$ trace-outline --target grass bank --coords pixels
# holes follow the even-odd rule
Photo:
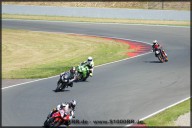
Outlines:
[[[164,111],[159,113],[159,114],[153,116],[143,121],[147,126],[173,126],[175,125],[174,122],[179,116],[189,112],[190,110],[190,99],[187,100],[179,104],[168,109]]]
[[[77,66],[81,62],[86,60],[88,56],[92,56],[94,59],[96,65],[102,64],[113,61],[122,59],[128,57],[126,53],[128,52],[129,45],[117,42],[114,40],[105,40],[104,38],[94,37],[80,36],[60,33],[36,32],[24,30],[20,30],[2,29],[2,79],[9,78],[38,78],[47,77],[60,74],[62,72],[68,70],[72,66]]]
[[[28,15],[20,15],[6,14],[2,14],[2,19],[17,19],[34,20],[42,20],[59,21],[77,22],[85,22],[102,23],[116,23],[133,24],[143,24],[160,25],[166,25],[183,26],[190,26],[190,21],[173,21],[155,20],[147,20],[129,19],[119,19],[101,18],[91,18],[73,17],[65,17],[59,16],[61,17],[55,16],[46,16]]]

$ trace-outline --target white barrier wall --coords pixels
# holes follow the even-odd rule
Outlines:
[[[63,16],[82,17],[103,18],[111,18],[130,19],[137,19],[156,20],[163,20],[190,21],[190,11],[186,11],[166,10],[153,10],[137,9],[133,9],[107,8],[93,8],[73,7],[65,7],[45,6],[31,6],[23,5],[25,6],[19,5],[2,5],[2,14],[6,13],[7,14],[17,14],[36,15],[42,15],[59,16]]]

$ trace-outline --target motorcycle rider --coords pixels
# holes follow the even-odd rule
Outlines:
[[[62,104],[57,105],[57,107],[52,110],[52,114],[58,111],[60,111],[62,119],[63,118],[65,118],[68,114],[69,116],[69,120],[72,120],[70,119],[75,118],[74,114],[76,105],[76,101],[74,100],[69,101],[71,102],[60,103]]]
[[[166,57],[167,55],[160,44],[159,44],[157,40],[154,40],[153,43],[152,47],[152,51],[155,52],[156,50],[160,50],[160,52],[164,54]],[[157,57],[156,53],[155,56]]]
[[[68,86],[72,87],[73,86],[73,82],[76,78],[75,71],[76,73],[76,69],[77,68],[73,67],[68,71],[60,74],[62,75],[60,76],[69,75],[69,79]]]
[[[154,52],[158,50],[160,50],[161,53],[163,51],[164,53],[164,50],[162,50],[162,46],[159,44],[157,40],[154,40],[153,42],[152,49],[153,53]],[[156,53],[155,56],[157,56]]]
[[[93,76],[94,62],[92,57],[90,57],[92,56],[88,57],[87,61],[82,62],[81,65],[87,66],[89,69],[89,76],[93,77],[91,76]]]
[[[158,42],[159,41],[155,40],[153,42],[152,48],[153,52],[159,49],[160,49],[161,51],[162,47]]]
[[[68,108],[71,110],[70,113],[71,111],[70,115],[71,114],[73,118],[75,118],[74,114],[76,105],[76,101],[74,100],[69,101],[71,102],[67,102],[68,106]]]

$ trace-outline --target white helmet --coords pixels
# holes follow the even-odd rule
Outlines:
[[[57,110],[59,110],[63,109],[66,105],[67,104],[62,103],[57,106]]]
[[[73,101],[70,101],[70,105],[74,110],[76,105],[77,104],[75,100],[71,100]]]
[[[157,40],[155,40],[154,39],[153,44],[156,44],[157,42]]]
[[[61,108],[65,107],[66,105],[67,104],[63,103],[61,104]]]
[[[92,57],[88,57],[87,61],[89,62],[93,61],[93,58]]]

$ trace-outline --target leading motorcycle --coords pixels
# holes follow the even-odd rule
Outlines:
[[[163,63],[163,62],[167,62],[168,61],[168,57],[164,50],[157,49],[156,51],[155,49],[155,55],[159,60],[159,61]]]

